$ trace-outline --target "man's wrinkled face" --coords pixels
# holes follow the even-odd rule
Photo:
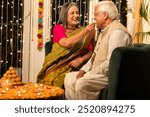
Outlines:
[[[96,22],[96,23],[97,28],[102,28],[103,26],[105,21],[104,12],[100,12],[99,8],[97,7],[95,7],[94,14],[94,19]]]

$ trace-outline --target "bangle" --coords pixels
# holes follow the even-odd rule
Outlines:
[[[82,30],[82,34],[85,38],[86,35],[84,31],[85,30]]]
[[[85,26],[85,33],[89,31],[88,30]]]

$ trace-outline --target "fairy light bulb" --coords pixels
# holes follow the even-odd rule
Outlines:
[[[20,2],[20,6],[23,6],[22,2],[21,4]]]

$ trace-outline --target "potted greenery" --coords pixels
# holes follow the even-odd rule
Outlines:
[[[150,5],[150,0],[145,0],[142,4],[140,9],[141,23],[143,19],[147,22],[148,25],[150,25],[150,9],[149,11],[150,7],[149,9]],[[143,39],[149,36],[150,36],[150,31],[145,31],[147,32],[138,32],[134,35],[137,36],[139,36],[137,37],[142,36],[142,40]]]

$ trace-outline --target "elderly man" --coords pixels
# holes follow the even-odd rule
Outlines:
[[[112,1],[101,1],[96,4],[94,10],[94,20],[95,18],[97,28],[101,29],[101,32],[98,38],[98,40],[93,54],[90,60],[77,72],[71,72],[66,74],[64,85],[65,87],[65,95],[68,100],[85,100],[98,99],[101,89],[102,89],[108,86],[108,69],[110,57],[112,53],[113,50],[117,47],[125,46],[129,46],[132,45],[132,40],[130,35],[126,28],[117,20],[118,16],[118,11],[115,5]]]

